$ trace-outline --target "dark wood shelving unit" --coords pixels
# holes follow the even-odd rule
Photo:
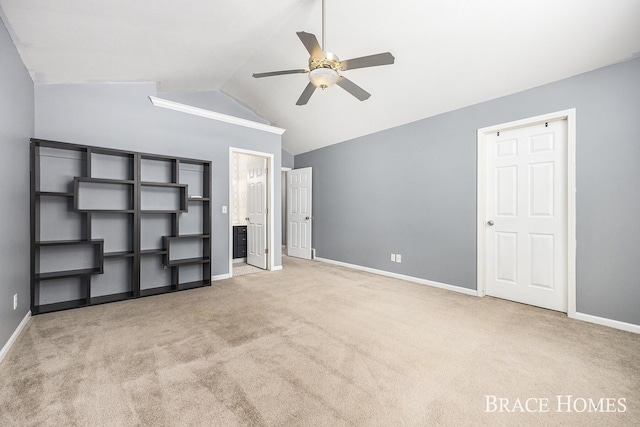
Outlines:
[[[31,308],[33,315],[207,286],[211,285],[211,163],[203,160],[179,158],[37,139],[31,139]],[[180,250],[190,255],[170,259],[170,242],[179,242]]]

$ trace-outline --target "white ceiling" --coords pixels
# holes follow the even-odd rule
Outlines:
[[[296,35],[296,31],[312,32],[321,40],[321,0],[107,0],[0,0],[0,15],[11,34],[23,60],[36,83],[64,83],[157,81],[159,91],[220,90],[274,124],[287,129],[283,137],[283,148],[296,154],[551,82],[640,55],[640,0],[326,0],[327,50],[345,59],[389,51],[397,58],[394,65],[345,71],[344,75],[373,95],[362,103],[337,86],[323,91],[317,90],[305,107],[294,105],[308,81],[307,73],[258,79],[251,78],[253,73],[307,67],[308,54]]]

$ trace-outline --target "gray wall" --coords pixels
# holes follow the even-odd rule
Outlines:
[[[281,167],[281,136],[153,106],[147,96],[156,94],[155,83],[133,83],[125,84],[35,85],[35,136],[41,138],[104,147],[208,160],[212,161],[212,230],[213,275],[227,274],[229,264],[229,244],[228,240],[229,216],[221,213],[223,205],[229,206],[229,147],[234,147],[274,154],[274,170],[279,171]],[[171,93],[171,100],[188,104],[196,97],[201,104],[212,110],[228,113],[230,100],[223,95],[210,94],[209,99],[202,99],[195,93]],[[276,173],[274,201],[274,264],[281,265],[280,179]],[[159,93],[159,97],[170,97]]]
[[[634,59],[557,82],[296,156],[295,168],[313,166],[313,211],[314,218],[313,243],[317,256],[468,288],[476,290],[476,130],[480,128],[571,108],[577,111],[577,312],[640,325],[640,124],[640,59]],[[402,265],[390,261],[390,253],[402,253]]]
[[[291,168],[293,169],[294,165],[294,158],[293,154],[290,153],[283,149],[282,150],[282,167]]]
[[[34,128],[34,97],[33,84],[4,25],[0,20],[0,147],[1,151],[0,160],[0,237],[0,349],[5,345],[29,310],[30,289],[29,250],[30,233],[29,224],[29,148],[28,139],[32,136]],[[13,294],[18,294],[18,309],[13,311]]]

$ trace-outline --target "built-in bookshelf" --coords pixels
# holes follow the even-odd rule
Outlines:
[[[211,165],[208,161],[155,155],[37,139],[31,139],[31,312],[37,314],[211,285]]]

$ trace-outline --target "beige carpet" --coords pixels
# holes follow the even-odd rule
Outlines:
[[[569,319],[562,314],[490,298],[476,298],[321,263],[285,258],[284,271],[255,274],[217,282],[209,288],[33,317],[0,367],[0,426],[407,426],[548,425],[591,426],[637,425],[640,418],[640,336]],[[510,410],[529,398],[549,399],[547,413],[486,412],[487,395],[510,399]],[[625,412],[568,412],[556,402],[556,396],[571,396],[579,411],[590,398],[596,409],[612,409]],[[604,405],[602,397],[616,400],[612,408]]]
[[[245,262],[241,263],[233,263],[233,277],[264,272],[265,270],[259,268],[248,264]]]

